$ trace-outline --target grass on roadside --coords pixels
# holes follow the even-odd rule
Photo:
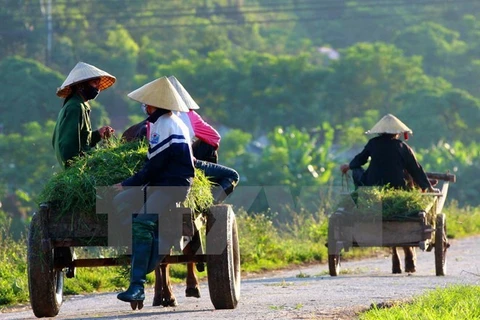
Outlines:
[[[244,210],[236,210],[236,214],[239,233],[242,271],[251,272],[278,269],[294,264],[313,263],[325,263],[327,258],[326,238],[327,230],[327,219],[324,215],[316,216],[305,214],[295,216],[290,223],[281,228],[277,226],[265,215],[248,215]],[[28,286],[26,260],[26,240],[14,241],[8,237],[8,228],[4,225],[0,237],[0,305],[10,305],[28,301]],[[65,294],[80,294],[92,292],[118,291],[128,286],[128,276],[121,267],[101,267],[97,268],[78,268],[76,278],[65,280]],[[458,208],[455,202],[444,209],[447,216],[448,232],[449,237],[461,238],[469,235],[480,234],[480,208]],[[355,248],[347,253],[341,255],[343,260],[370,255],[378,254],[380,248]],[[177,283],[185,281],[186,271],[185,264],[172,265],[171,272],[172,280]],[[147,280],[150,287],[154,282],[154,274],[150,273]],[[206,273],[202,272],[199,277],[205,277]]]
[[[462,320],[480,319],[480,286],[466,285],[455,285],[450,287],[434,290],[426,294],[416,298],[411,303],[403,303],[387,308],[382,308],[375,306],[370,310],[360,315],[358,319],[367,320],[390,320],[399,319],[406,320],[410,319],[414,320],[423,319]]]
[[[0,306],[12,304],[27,301],[29,296],[26,263],[27,256],[26,243],[25,238],[19,241],[15,241],[6,235],[8,231],[10,222],[8,220],[5,226],[0,226]]]

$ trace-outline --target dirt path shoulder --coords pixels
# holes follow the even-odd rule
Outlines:
[[[186,318],[205,319],[355,319],[357,311],[366,309],[373,303],[386,303],[393,300],[404,300],[436,288],[441,288],[456,284],[480,284],[480,236],[459,240],[451,240],[451,246],[447,252],[447,275],[440,277],[435,276],[434,252],[418,252],[417,273],[392,275],[390,256],[342,263],[341,269],[349,272],[336,277],[329,277],[328,266],[324,264],[268,273],[260,276],[249,276],[242,279],[241,299],[237,308],[233,310],[215,310],[210,301],[207,283],[202,281],[201,287],[202,297],[198,299],[184,297],[185,286],[175,286],[174,291],[179,303],[178,307],[173,308],[151,307],[153,293],[150,288],[146,294],[145,308],[140,311],[132,311],[129,305],[116,299],[116,293],[67,297],[56,319],[157,319],[182,320]],[[29,308],[25,306],[22,310],[0,313],[0,319],[36,319]]]

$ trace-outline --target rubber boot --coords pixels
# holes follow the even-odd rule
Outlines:
[[[154,238],[151,253],[147,270],[147,274],[153,271],[158,267],[160,262],[164,259],[165,255],[163,254],[159,254],[160,243],[164,243],[155,235],[153,235]],[[163,248],[162,246],[162,250],[166,250]]]
[[[133,239],[132,252],[131,275],[130,285],[128,290],[117,295],[118,299],[126,302],[143,301],[145,299],[144,288],[152,254],[152,249],[154,248],[153,241],[153,231],[155,227],[155,223],[147,221],[137,222],[134,221],[133,226]]]

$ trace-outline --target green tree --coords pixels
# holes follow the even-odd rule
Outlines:
[[[398,33],[394,40],[394,44],[405,52],[408,57],[414,55],[423,57],[423,66],[426,73],[433,76],[439,76],[450,80],[455,78],[456,68],[463,64],[462,58],[467,49],[467,44],[460,40],[460,35],[457,31],[450,30],[437,23],[429,22],[424,22],[418,25],[411,26]]]
[[[401,110],[397,113],[400,119],[408,119],[408,125],[414,132],[414,140],[416,145],[426,147],[437,144],[441,140],[451,143],[455,141],[461,141],[465,143],[477,142],[480,135],[480,129],[477,124],[480,123],[480,100],[474,97],[464,90],[454,88],[448,83],[440,79],[436,79],[431,86],[412,90],[397,98],[398,104],[402,106]]]
[[[325,122],[322,132],[323,140],[319,142],[308,133],[292,127],[284,128],[278,127],[268,135],[268,143],[263,150],[259,159],[256,159],[256,165],[252,167],[246,177],[250,184],[272,186],[270,185],[290,186],[299,193],[302,186],[319,186],[328,182],[332,177],[332,170],[334,166],[330,158],[330,149],[332,145],[333,137],[333,129]]]
[[[47,121],[43,126],[36,122],[31,122],[23,125],[18,133],[0,134],[0,153],[1,157],[0,172],[0,184],[4,187],[6,187],[7,193],[13,193],[17,190],[22,190],[33,197],[43,188],[43,183],[46,181],[60,168],[53,152],[52,141],[51,143],[53,129],[55,124],[53,121]]]
[[[38,1],[26,1],[4,0],[0,7],[0,18],[2,22],[2,28],[0,36],[0,61],[9,56],[18,55],[35,59],[45,62],[46,31],[45,23],[45,19],[42,13],[42,7]]]
[[[244,132],[238,129],[234,129],[227,132],[221,139],[219,151],[219,162],[234,169],[241,174],[241,179],[244,173],[249,171],[249,167],[254,161],[254,155],[250,152],[249,147],[252,141],[252,135],[246,132]]]
[[[421,67],[421,59],[417,57],[406,58],[400,50],[392,45],[381,43],[360,43],[341,51],[341,59],[332,63],[330,71],[322,85],[323,103],[324,114],[331,123],[336,124],[342,123],[347,119],[362,117],[367,110],[378,110],[382,116],[387,113],[398,113],[398,108],[393,103],[395,96],[408,92],[428,80]]]
[[[207,58],[198,57],[192,60],[181,58],[158,67],[156,75],[175,74],[185,87],[197,101],[201,107],[205,107],[202,114],[215,121],[220,122],[230,127],[236,128],[259,135],[272,130],[276,125],[287,126],[291,125],[309,128],[317,126],[323,121],[319,92],[325,72],[323,68],[310,63],[311,55],[308,53],[296,56],[277,56],[252,52],[243,52],[232,57],[227,52],[221,51],[208,53]],[[242,117],[237,116],[241,109]]]
[[[45,124],[48,120],[56,120],[58,113],[62,106],[63,99],[61,99],[55,94],[56,90],[63,82],[66,76],[62,76],[57,72],[47,67],[36,61],[13,56],[5,59],[0,62],[0,85],[3,89],[0,93],[0,112],[2,116],[0,123],[3,127],[3,132],[7,134],[22,131],[22,126],[27,123],[32,122],[37,122],[41,125]],[[95,127],[109,123],[109,119],[102,105],[96,101],[91,101],[92,113],[92,125]],[[48,133],[52,134],[53,130]]]
[[[449,198],[454,199],[464,206],[480,206],[480,180],[476,178],[480,173],[480,144],[477,142],[464,143],[457,141],[451,144],[444,141],[439,141],[438,143],[427,148],[417,150],[417,157],[424,167],[426,171],[441,172],[450,172],[456,175],[457,181],[449,185]]]
[[[276,220],[285,221],[293,211],[299,213],[302,209],[311,212],[317,212],[322,199],[320,199],[320,189],[332,182],[335,164],[332,158],[332,146],[334,130],[325,122],[314,134],[291,127],[285,129],[278,127],[268,134],[268,141],[261,152],[255,156],[251,164],[242,175],[245,180],[244,184],[252,186],[260,186],[264,188],[250,208],[254,212],[265,212],[269,211],[276,216]]]
[[[0,93],[0,112],[2,116],[1,122],[5,133],[18,132],[23,124],[33,121],[44,123],[48,120],[56,119],[58,111],[61,107],[61,101],[55,94],[56,88],[60,86],[64,79],[59,73],[54,71],[34,60],[21,58],[17,56],[13,56],[0,61],[0,85],[2,89]]]

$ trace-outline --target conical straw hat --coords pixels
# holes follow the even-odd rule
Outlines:
[[[144,85],[128,94],[128,97],[141,103],[155,107],[175,111],[179,111],[188,112],[189,110],[185,103],[168,79],[164,76]]]
[[[373,128],[367,131],[366,134],[383,134],[381,133],[396,134],[404,133],[406,132],[412,134],[412,130],[407,127],[404,123],[394,116],[390,114],[389,113],[373,126]]]
[[[195,110],[200,108],[198,105],[183,86],[174,75],[168,77],[168,79],[172,84],[179,94],[185,103],[188,108],[189,109],[193,109]]]
[[[116,78],[108,73],[92,65],[82,62],[78,62],[74,68],[70,72],[63,84],[57,90],[56,94],[60,97],[64,98],[68,96],[71,92],[71,86],[78,83],[86,81],[91,79],[100,78],[99,90],[102,91],[108,88],[114,84],[116,80]]]

